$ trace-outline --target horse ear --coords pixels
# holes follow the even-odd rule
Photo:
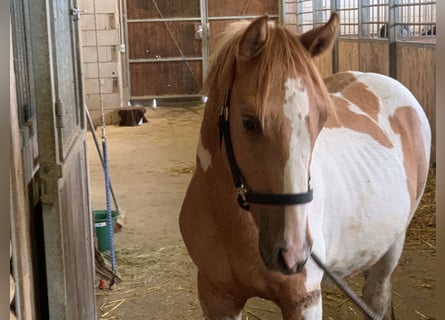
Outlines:
[[[246,62],[251,60],[259,54],[263,48],[263,46],[267,39],[268,35],[268,27],[267,23],[268,19],[268,16],[263,16],[254,20],[247,28],[244,32],[240,39],[240,42],[238,46],[238,58],[242,61]]]
[[[308,51],[313,58],[320,55],[326,51],[331,48],[337,36],[339,28],[339,17],[336,12],[332,12],[331,16],[328,22],[322,26],[313,29],[305,33],[300,36],[300,40],[303,45]]]

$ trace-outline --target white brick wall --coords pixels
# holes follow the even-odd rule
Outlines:
[[[106,94],[102,96],[102,98],[103,104],[105,109],[110,109],[115,110],[123,106],[119,103],[119,93],[109,93],[111,94]],[[88,94],[86,97],[86,102],[88,106],[90,111],[99,111],[100,109],[100,104],[99,95],[97,94]]]
[[[97,78],[89,78],[84,80],[84,88],[85,94],[98,94],[99,92],[99,82]],[[106,78],[102,80],[102,94],[106,94],[113,93],[118,89],[116,85],[117,81],[117,77],[113,78]]]
[[[105,29],[116,29],[114,14],[97,14],[96,21],[94,21],[94,15],[92,14],[82,14],[82,18],[78,21],[80,21],[80,26],[81,30],[95,30],[95,23],[97,26],[98,30]]]
[[[118,21],[119,21],[117,0],[80,0],[79,6],[81,13],[79,24],[80,24],[83,68],[83,76],[85,99],[86,103],[94,122],[97,123],[100,118],[99,86],[97,60],[99,55],[100,67],[100,72],[102,84],[102,98],[105,111],[105,117],[107,122],[115,122],[119,120],[116,114],[117,109],[125,105],[123,98],[122,79],[119,46],[119,38]],[[96,42],[96,28],[97,26],[98,48]],[[94,11],[94,2],[96,9],[96,19],[93,13]]]
[[[117,50],[116,46],[101,46],[103,47],[99,47],[99,54],[100,62],[109,62],[116,61],[117,59]],[[86,63],[92,63],[92,62],[96,63],[97,61],[97,48],[95,47],[83,47],[82,50],[83,58],[83,62]]]
[[[118,63],[117,61],[115,62],[105,62],[100,64],[100,68],[101,78],[114,77],[118,76],[119,72],[118,67]],[[84,71],[83,69],[85,79],[92,78],[97,78],[98,74],[97,63],[84,63]]]
[[[119,41],[118,32],[116,29],[111,29],[107,30],[98,30],[97,32],[99,41],[98,42],[99,46],[114,45],[118,46],[119,45]],[[88,30],[86,31],[82,31],[82,35],[83,43],[84,46],[96,46],[96,32],[92,30]]]
[[[117,10],[117,0],[81,0],[79,4],[79,6],[82,12],[87,12],[85,13],[93,14],[94,12],[94,2],[92,1],[95,1],[96,11],[96,13],[115,13]]]

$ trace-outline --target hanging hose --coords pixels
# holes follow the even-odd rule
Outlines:
[[[103,168],[103,170],[105,170],[105,166],[104,161],[102,154],[101,148],[98,141],[95,131],[94,125],[88,110],[87,106],[85,106],[85,109],[88,126],[92,134],[93,140],[96,147],[97,152]],[[111,180],[111,178],[109,178],[109,183],[111,194],[118,216],[119,217],[123,217],[124,215],[124,211],[119,205],[119,203],[115,194]]]
[[[97,24],[96,7],[96,0],[93,0],[93,11],[95,31],[95,41],[97,53],[96,57],[99,89],[99,97],[101,117],[101,129],[103,165],[104,169],[105,183],[106,207],[107,215],[107,222],[109,239],[109,243],[111,262],[111,267],[113,274],[109,287],[111,289],[116,281],[116,262],[115,258],[114,237],[114,228],[111,205],[110,186],[109,172],[108,163],[108,157],[106,139],[105,126],[105,116],[103,103],[102,90],[102,83],[100,65],[100,56],[98,34]]]
[[[110,282],[110,288],[115,284],[115,280],[116,266],[115,259],[114,236],[114,226],[112,218],[111,200],[110,193],[110,183],[108,166],[108,162],[107,147],[105,135],[105,130],[103,130],[102,139],[102,143],[104,163],[105,182],[106,198],[107,220],[108,232],[109,238],[109,242],[111,261],[111,267],[113,272],[113,276]]]

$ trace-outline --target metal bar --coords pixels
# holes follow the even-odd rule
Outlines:
[[[332,56],[332,73],[336,73],[338,72],[339,50],[338,42],[338,38],[337,38],[334,44]],[[330,9],[333,11],[337,12],[338,7],[337,0],[330,0]]]
[[[372,3],[374,4],[366,4],[362,5],[362,8],[366,8],[381,7],[385,5],[386,4],[382,4],[378,3],[379,4]]]
[[[349,37],[341,37],[338,39],[342,42],[345,42],[356,43],[356,39]],[[377,39],[373,39],[371,40],[375,40]]]
[[[298,1],[296,4],[296,13],[297,31],[300,33],[304,32],[303,31],[303,25],[302,18],[303,10],[303,6],[301,1]]]
[[[202,97],[202,94],[190,94],[188,95],[163,95],[161,96],[157,95],[153,95],[135,96],[131,96],[131,100],[141,100],[160,99],[173,99],[192,98],[198,98]]]
[[[200,0],[201,21],[202,31],[201,47],[202,61],[202,79],[205,79],[207,74],[208,69],[208,65],[210,53],[209,52],[210,26],[208,21],[208,17],[207,0]]]
[[[436,1],[430,1],[430,2],[412,3],[395,3],[394,6],[397,7],[409,7],[423,5],[421,6],[432,5],[436,5]]]
[[[434,48],[436,47],[436,43],[434,42],[422,42],[423,39],[416,41],[405,40],[401,41],[397,41],[397,47],[407,47],[426,48]]]
[[[278,18],[279,24],[284,25],[285,23],[285,11],[286,1],[284,0],[280,0],[278,3]]]
[[[363,1],[369,1],[367,0],[359,0],[358,3],[358,35],[359,39],[364,37],[363,36],[364,31],[362,27],[363,27],[364,14],[363,13]],[[360,61],[360,43],[359,45],[359,63]]]
[[[314,7],[316,5],[316,1],[318,0],[312,0],[312,25],[314,29],[316,26],[316,22],[317,18],[316,15],[316,11]]]
[[[356,295],[342,280],[329,270],[323,262],[319,258],[313,251],[311,254],[311,256],[314,262],[325,272],[328,277],[332,279],[337,286],[342,290],[347,297],[351,299],[352,302],[364,312],[367,316],[373,320],[379,320],[383,319],[379,316],[365,304],[365,302]]]
[[[396,6],[397,0],[389,0],[388,25],[387,27],[389,44],[389,74],[392,78],[397,79],[397,64],[396,43],[396,36],[395,25],[398,20],[398,10]]]
[[[246,16],[224,16],[212,17],[208,17],[209,22],[210,21],[227,20],[238,20],[249,19],[253,19],[263,16],[261,15],[250,15]],[[279,18],[279,15],[269,15],[269,18]]]
[[[364,43],[377,43],[388,42],[388,39],[386,38],[363,38],[361,42]]]
[[[432,22],[431,23],[427,22],[423,23],[422,22],[416,23],[404,23],[400,22],[398,23],[394,23],[393,26],[402,25],[416,26],[419,25],[436,25],[436,23]],[[376,24],[383,23],[383,21],[379,22],[362,22],[362,25],[369,24]]]
[[[184,17],[182,18],[156,18],[134,19],[129,19],[128,18],[127,23],[144,23],[165,22],[181,22],[186,21],[195,22],[199,22],[202,20],[201,17]],[[209,22],[210,21],[225,20],[232,20],[253,19],[259,17],[263,15],[250,15],[246,16],[228,16],[208,17]],[[270,18],[279,18],[278,14],[274,15],[269,15]]]
[[[122,13],[125,26],[124,32],[125,36],[125,58],[126,56],[125,62],[126,66],[127,86],[127,92],[126,97],[128,98],[129,95],[131,95],[131,75],[129,59],[130,55],[129,43],[128,30],[128,22],[129,24],[128,14],[127,1],[125,0],[119,0],[123,2],[123,11]]]
[[[173,58],[165,58],[145,59],[129,59],[129,63],[144,63],[163,62],[175,62],[194,61],[201,61],[204,59],[201,57],[189,57],[191,58],[183,57],[175,57]]]
[[[405,21],[406,17],[407,17],[408,21],[409,22],[407,23],[411,22],[411,12],[412,6],[407,6],[409,7],[406,7],[408,11],[408,15],[407,16],[406,15],[402,17],[404,19],[403,23],[404,22],[406,23],[407,21]]]
[[[349,7],[347,8],[342,8],[338,10],[343,12],[344,11],[354,11],[358,9],[355,7],[351,7],[353,8]]]
[[[196,22],[200,22],[202,18],[198,17],[186,17],[180,18],[174,17],[176,18],[154,18],[134,19],[129,19],[128,18],[127,23],[136,23],[155,22],[180,22],[187,21]]]

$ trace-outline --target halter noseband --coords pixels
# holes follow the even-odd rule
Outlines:
[[[303,193],[291,194],[279,194],[257,193],[250,192],[245,185],[245,181],[237,164],[234,154],[230,131],[229,120],[229,108],[227,102],[226,102],[221,111],[218,124],[220,145],[224,137],[225,146],[233,178],[234,184],[238,191],[237,201],[241,208],[248,211],[250,207],[249,204],[251,203],[267,205],[295,205],[308,203],[313,200],[313,191],[308,185],[308,191]]]

